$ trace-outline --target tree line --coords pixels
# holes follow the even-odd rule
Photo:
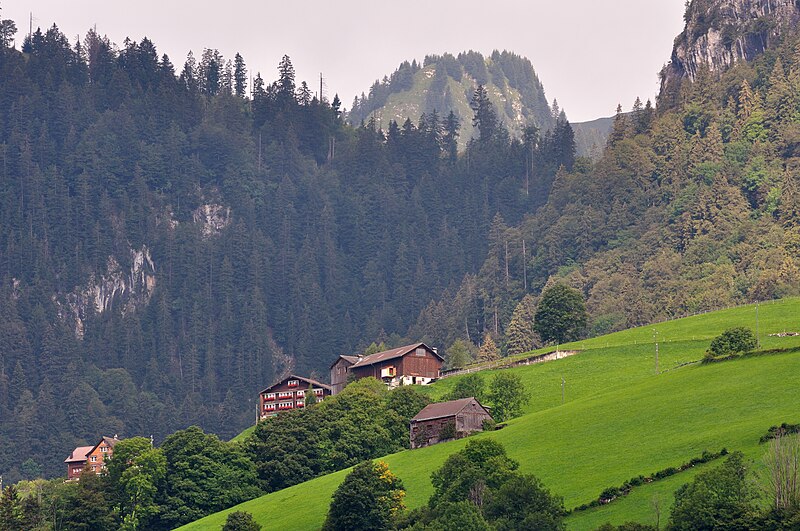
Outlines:
[[[147,38],[117,45],[93,29],[72,43],[56,26],[27,35],[20,49],[12,48],[13,21],[5,21],[0,64],[0,398],[0,467],[7,480],[61,474],[62,454],[105,433],[153,436],[158,442],[177,429],[195,424],[226,438],[252,422],[256,392],[290,369],[323,379],[334,356],[359,352],[374,340],[395,344],[411,336],[410,327],[429,301],[480,268],[493,215],[501,209],[512,222],[544,203],[557,167],[571,165],[575,149],[564,120],[561,137],[532,127],[526,138],[512,138],[492,116],[489,101],[475,100],[484,132],[469,145],[468,153],[457,153],[452,143],[460,133],[460,121],[433,110],[416,123],[392,124],[384,132],[373,121],[353,128],[345,123],[340,99],[321,97],[296,79],[290,58],[281,59],[274,82],[251,72],[240,53],[229,59],[210,47],[176,65]],[[126,280],[145,254],[153,259],[142,281]]]

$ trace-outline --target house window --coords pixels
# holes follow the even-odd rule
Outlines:
[[[95,465],[94,464],[91,468],[92,471],[95,472],[97,471],[97,466]]]
[[[101,448],[101,452],[106,453],[107,453],[108,449],[109,448],[104,446],[102,447]]]
[[[92,462],[96,462],[97,460],[97,456],[91,456],[90,461]]]
[[[323,393],[323,389],[314,389],[314,394],[318,396],[321,396]]]
[[[426,353],[426,352],[425,348],[421,347],[418,347],[415,352],[415,355],[419,357],[424,357]]]
[[[303,390],[299,390],[296,393],[298,398],[299,397],[304,397],[305,395],[305,391]]]
[[[291,387],[296,387],[299,385],[299,381],[297,380],[289,380],[288,382],[288,386]]]

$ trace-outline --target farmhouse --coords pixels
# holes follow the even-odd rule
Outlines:
[[[280,412],[304,407],[308,393],[312,393],[317,401],[322,401],[324,397],[331,395],[331,386],[311,379],[294,375],[290,375],[261,391],[259,398],[259,404],[258,421],[276,415]]]
[[[489,411],[474,398],[466,398],[447,402],[430,404],[418,413],[410,422],[410,436],[411,448],[418,448],[438,443],[445,440],[463,437],[471,433],[483,430],[483,420],[492,420]]]
[[[331,367],[331,380],[335,395],[345,386],[349,376],[355,379],[371,377],[381,380],[391,388],[401,385],[421,384],[425,385],[438,378],[443,363],[443,359],[434,348],[429,347],[423,343],[417,343],[365,356],[340,356]]]
[[[89,466],[92,472],[98,474],[107,467],[105,463],[109,457],[113,454],[113,448],[119,440],[116,434],[113,438],[103,436],[99,442],[93,446],[84,446],[75,448],[68,458],[64,461],[67,465],[67,481],[78,480],[82,471]]]

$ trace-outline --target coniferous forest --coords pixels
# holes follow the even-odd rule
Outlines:
[[[510,139],[482,91],[474,101],[481,133],[465,156],[457,154],[458,120],[434,112],[382,132],[372,122],[356,128],[345,125],[338,97],[321,99],[295,78],[290,57],[283,58],[273,80],[248,71],[244,57],[225,58],[212,48],[176,66],[147,39],[116,46],[93,29],[73,43],[55,27],[33,32],[17,50],[6,36],[0,54],[0,146],[2,177],[0,196],[0,467],[6,479],[63,474],[63,454],[100,434],[154,435],[157,441],[177,429],[196,424],[225,438],[254,422],[256,393],[290,369],[326,380],[329,364],[339,354],[362,351],[371,341],[401,341],[426,305],[479,270],[487,252],[486,236],[497,211],[514,224],[543,204],[558,167],[572,167],[575,147],[564,115],[549,132],[529,128],[525,139]],[[478,342],[484,322],[469,322],[471,339]]]
[[[523,352],[539,344],[532,322],[542,290],[560,281],[582,293],[589,316],[586,334],[595,335],[691,313],[800,293],[800,129],[800,38],[790,32],[754,60],[717,73],[701,67],[692,81],[666,82],[655,105],[637,100],[628,113],[619,108],[604,154],[596,160],[575,157],[574,135],[565,114],[555,107],[545,123],[531,122],[519,136],[508,132],[479,82],[474,87],[471,123],[478,132],[459,150],[460,118],[430,110],[416,122],[350,125],[338,97],[321,97],[296,77],[288,56],[270,73],[251,72],[243,57],[225,58],[212,48],[174,64],[148,38],[116,45],[92,29],[79,41],[70,41],[55,26],[28,36],[19,50],[11,45],[12,21],[0,23],[0,465],[6,480],[63,474],[63,459],[72,448],[106,435],[163,437],[193,424],[226,438],[254,422],[257,392],[290,370],[323,379],[336,355],[362,352],[373,342],[394,346],[413,339],[466,352],[490,338],[503,354]]]

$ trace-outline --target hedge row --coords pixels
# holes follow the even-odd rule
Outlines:
[[[620,487],[609,487],[602,491],[598,498],[587,504],[584,504],[574,508],[571,512],[577,512],[607,504],[620,497],[626,496],[636,487],[666,478],[700,464],[706,463],[724,456],[728,454],[728,450],[724,448],[716,453],[704,451],[700,457],[696,457],[678,467],[669,467],[654,473],[647,476],[638,476],[626,481]]]
[[[770,427],[767,433],[760,438],[759,442],[762,444],[772,439],[776,439],[785,435],[800,433],[800,424],[791,424],[783,423],[779,426],[774,426]]]

